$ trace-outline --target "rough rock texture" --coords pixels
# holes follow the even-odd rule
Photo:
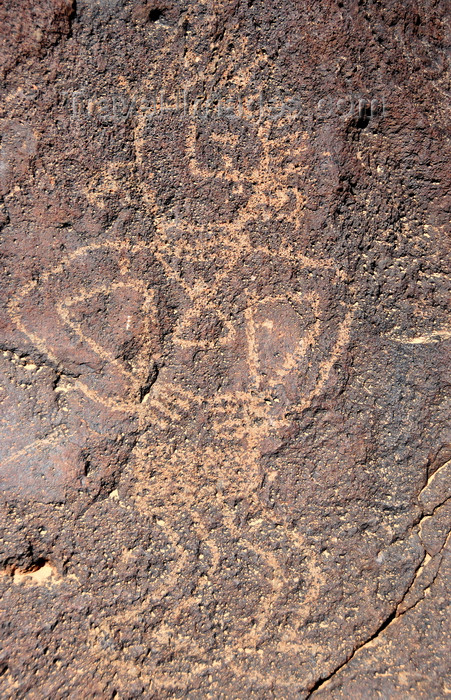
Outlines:
[[[228,0],[215,2],[159,0],[9,0],[1,5],[0,224],[1,266],[0,347],[1,619],[0,694],[1,698],[284,698],[442,698],[451,693],[449,634],[451,495],[449,376],[449,237],[450,197],[449,138],[449,4],[444,0],[328,1]]]

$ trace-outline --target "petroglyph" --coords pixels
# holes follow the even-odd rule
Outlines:
[[[261,699],[301,700],[312,695],[442,697],[449,664],[442,653],[450,525],[447,349],[450,332],[446,308],[449,276],[445,261],[448,187],[442,143],[446,62],[440,61],[447,18],[442,2],[407,9],[402,4],[227,2],[88,2],[23,0],[10,37],[6,7],[0,49],[6,52],[0,151],[1,344],[0,365],[0,483],[2,638],[0,696]]]

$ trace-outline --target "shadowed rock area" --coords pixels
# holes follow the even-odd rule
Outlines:
[[[0,697],[5,698],[304,700],[308,698],[441,699],[451,693],[450,612],[451,494],[449,258],[451,170],[449,166],[450,34],[449,4],[443,0],[324,0],[231,0],[214,2],[162,0],[7,0],[0,6],[0,598]]]

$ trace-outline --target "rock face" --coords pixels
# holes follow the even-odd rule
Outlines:
[[[0,225],[1,266],[0,347],[1,626],[0,689],[1,698],[375,698],[442,698],[451,692],[449,638],[451,436],[449,430],[449,239],[450,193],[449,142],[449,7],[445,1],[257,1],[14,0],[1,6]]]

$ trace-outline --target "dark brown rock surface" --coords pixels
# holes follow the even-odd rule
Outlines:
[[[0,361],[1,615],[0,694],[1,698],[284,698],[442,698],[451,693],[449,629],[451,498],[449,251],[450,188],[449,147],[450,49],[449,4],[442,0],[420,2],[232,0],[227,2],[104,0],[14,0],[0,6],[1,98],[0,127]]]

